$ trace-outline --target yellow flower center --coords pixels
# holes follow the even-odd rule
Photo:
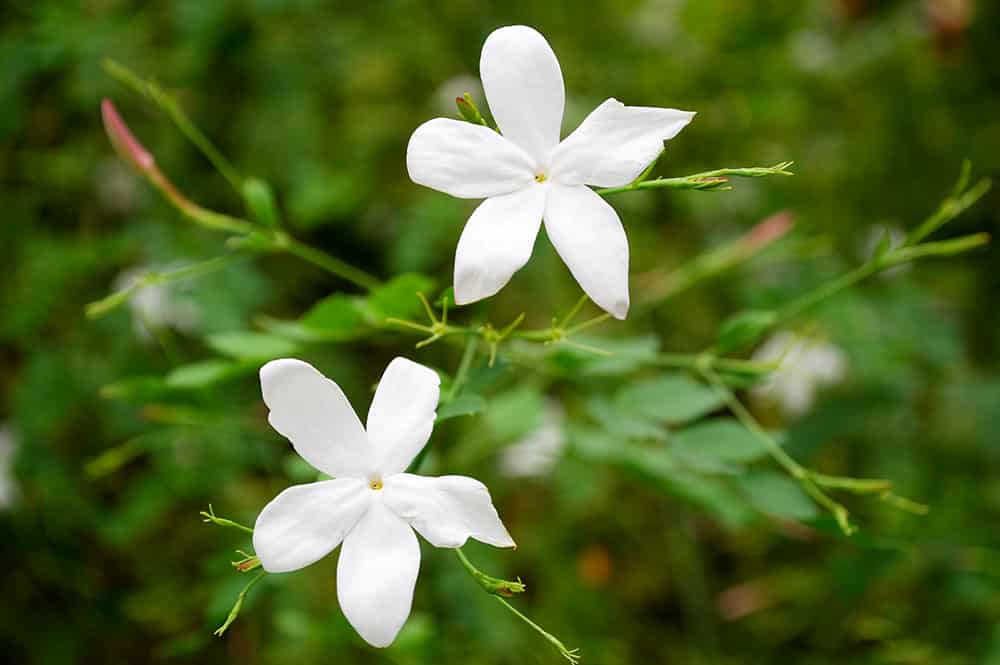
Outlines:
[[[383,481],[379,478],[374,478],[369,481],[369,485],[370,489],[375,490],[383,490]]]
[[[547,177],[545,173],[536,173],[535,178],[536,182],[541,183],[545,182],[547,179]]]

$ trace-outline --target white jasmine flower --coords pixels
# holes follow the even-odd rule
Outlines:
[[[762,363],[780,362],[778,367],[762,382],[752,389],[753,395],[759,399],[775,402],[786,415],[794,417],[804,414],[814,403],[817,391],[820,387],[833,385],[841,381],[846,373],[847,364],[845,355],[838,347],[784,331],[773,336],[757,350],[753,357],[754,361]]]
[[[413,133],[406,152],[409,177],[415,182],[460,198],[486,198],[471,215],[458,243],[454,277],[455,302],[465,304],[496,294],[529,259],[543,218],[549,238],[581,287],[594,302],[617,318],[624,319],[629,308],[628,279],[629,252],[626,235],[616,211],[588,186],[617,187],[633,181],[662,151],[664,141],[676,136],[695,114],[671,109],[626,106],[612,97],[596,108],[571,135],[559,142],[566,94],[558,59],[543,36],[528,26],[509,26],[494,31],[484,43],[479,67],[486,98],[502,135],[484,126],[439,117],[423,124]]]
[[[511,477],[536,477],[548,475],[557,463],[565,447],[566,439],[564,428],[565,413],[560,404],[554,401],[545,402],[539,427],[520,440],[504,449],[501,458],[501,469],[504,474]]]
[[[184,284],[151,284],[142,287],[132,294],[128,301],[128,305],[133,315],[134,326],[137,336],[143,339],[150,339],[150,329],[172,328],[184,332],[190,332],[198,328],[198,314],[196,305],[184,292]],[[114,289],[119,290],[127,288],[150,272],[170,272],[184,267],[184,263],[172,263],[162,267],[142,266],[126,269],[115,278]]]
[[[295,359],[280,359],[265,364],[260,371],[263,398],[270,410],[269,423],[291,442],[297,453],[310,465],[335,479],[290,487],[273,499],[258,516],[253,535],[254,547],[264,569],[273,573],[293,571],[310,565],[343,543],[337,570],[337,590],[340,606],[349,622],[368,643],[381,648],[391,644],[409,615],[421,555],[414,529],[435,547],[458,548],[470,537],[501,548],[515,545],[495,510],[487,488],[477,480],[462,476],[426,477],[405,473],[405,469],[427,442],[433,427],[439,395],[439,377],[432,369],[398,357],[389,364],[379,384],[368,413],[366,430],[339,387],[310,365]]]

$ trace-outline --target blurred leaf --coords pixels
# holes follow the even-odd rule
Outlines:
[[[574,336],[574,340],[599,348],[610,353],[608,357],[589,355],[589,361],[584,368],[583,373],[590,376],[618,376],[631,373],[655,359],[657,354],[660,350],[660,343],[657,335],[649,335],[621,338],[610,338],[590,337],[582,335]]]
[[[417,273],[407,273],[394,278],[384,285],[372,291],[367,300],[367,308],[370,314],[379,322],[387,318],[411,319],[420,316],[423,312],[423,306],[418,298],[417,293],[430,293],[434,283],[431,278]]]
[[[177,367],[166,376],[166,384],[173,388],[203,388],[227,380],[252,369],[249,365],[220,359],[212,359]]]
[[[317,331],[321,331],[326,339],[353,339],[365,333],[366,329],[364,317],[364,299],[356,296],[348,296],[344,294],[334,294],[315,303],[301,318],[300,322],[305,328]]]
[[[700,383],[685,375],[671,374],[627,384],[616,396],[616,404],[621,412],[635,414],[656,422],[678,424],[697,419],[719,408],[723,400],[711,387]]]
[[[668,437],[663,427],[646,419],[624,411],[614,402],[602,396],[595,396],[587,400],[586,404],[587,412],[604,427],[608,433],[629,439],[648,439],[666,441]]]
[[[484,415],[484,424],[496,440],[508,441],[522,437],[532,431],[540,424],[545,400],[539,387],[529,384],[524,384],[516,388],[493,396],[490,401],[490,408]]]
[[[124,399],[136,402],[145,402],[160,396],[170,388],[162,376],[150,375],[144,375],[126,378],[103,386],[100,392],[101,396],[107,399]]]
[[[716,340],[716,349],[719,354],[726,354],[746,348],[752,345],[775,325],[778,316],[776,312],[768,310],[747,310],[735,314],[726,320],[722,325]]]
[[[693,461],[703,460],[708,461],[744,463],[753,461],[767,454],[767,450],[748,429],[734,419],[714,419],[696,424],[674,433],[671,439],[671,449],[681,459]]]
[[[445,403],[438,411],[437,422],[439,422],[459,416],[465,416],[477,414],[485,410],[486,404],[486,400],[481,396],[477,394],[464,393]]]
[[[739,484],[749,497],[752,504],[759,510],[777,517],[795,520],[807,520],[816,516],[818,512],[815,504],[804,492],[795,480],[784,474],[773,471],[758,471],[738,479]]]
[[[206,340],[207,345],[214,350],[222,354],[236,359],[255,360],[269,360],[277,358],[292,356],[298,352],[300,347],[289,339],[268,334],[246,331],[234,331],[211,335]]]
[[[268,183],[260,179],[251,177],[246,179],[243,183],[243,196],[248,208],[251,212],[254,219],[276,229],[280,226],[274,195],[272,189]]]

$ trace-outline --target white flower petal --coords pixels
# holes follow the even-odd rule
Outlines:
[[[480,63],[480,73],[490,110],[504,136],[523,148],[543,166],[553,148],[558,145],[565,101],[564,83],[558,61],[549,44],[539,32],[527,26],[509,26],[497,30],[490,34],[483,46]]]
[[[433,428],[439,396],[440,379],[437,373],[427,367],[398,356],[387,367],[379,383],[368,414],[367,425],[368,436],[375,451],[375,461],[374,470],[386,476],[403,471],[427,442]]]
[[[355,630],[372,646],[385,647],[390,645],[409,616],[420,560],[420,548],[415,534],[407,523],[383,505],[382,501],[375,500],[364,517],[344,540],[337,569],[337,594],[342,611]]]
[[[372,493],[363,481],[352,478],[343,478],[287,488],[271,501],[258,516],[253,533],[254,549],[264,569],[272,573],[288,572],[308,566],[323,557],[335,548],[358,522],[370,505]]]
[[[671,109],[626,106],[615,99],[608,99],[590,113],[577,129],[553,151],[550,172],[553,181],[569,185],[584,184],[603,187],[621,186],[633,181],[662,151],[664,141],[674,138],[691,120],[696,113]]]
[[[495,295],[530,258],[543,215],[548,185],[533,185],[508,195],[489,198],[480,204],[470,217],[462,233],[457,247],[454,280],[455,302],[462,305]]]
[[[386,479],[384,489],[384,498],[386,505],[407,522],[435,547],[460,548],[469,537],[499,547],[514,547],[515,543],[500,520],[487,489],[480,481],[463,476],[426,477],[402,473]]]
[[[371,452],[365,432],[356,414],[339,386],[306,362],[294,359],[280,359],[266,363],[260,371],[263,398],[270,411],[268,420],[274,429],[290,440],[297,453],[315,468],[331,476],[366,476],[371,466]]]
[[[552,243],[581,287],[594,302],[618,319],[625,319],[629,307],[628,280],[629,249],[626,235],[616,212],[603,198],[585,186],[571,186],[553,185],[550,191],[545,212],[545,229]]]
[[[532,183],[535,175],[535,162],[517,145],[487,127],[453,119],[437,118],[424,123],[414,131],[407,147],[407,169],[412,182],[461,198],[480,198],[509,193]]]

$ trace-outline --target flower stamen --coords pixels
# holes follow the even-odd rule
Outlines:
[[[547,179],[547,175],[544,173],[539,172],[541,173],[536,173],[534,177],[536,182],[541,183],[545,182]]]
[[[381,478],[374,478],[369,481],[369,488],[377,491],[383,489],[383,482]]]

